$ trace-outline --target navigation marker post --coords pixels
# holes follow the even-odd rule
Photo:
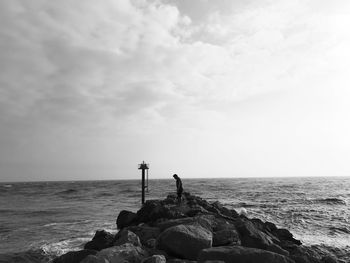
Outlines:
[[[142,163],[138,165],[138,169],[142,170],[142,187],[141,185],[142,189],[142,204],[144,204],[145,200],[145,189],[146,187],[148,192],[148,174],[149,164],[147,164],[143,161]],[[145,186],[145,176],[147,170],[147,186]]]

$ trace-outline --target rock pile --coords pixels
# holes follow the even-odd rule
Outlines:
[[[252,263],[326,263],[343,262],[331,254],[316,248],[303,246],[300,241],[295,239],[288,230],[279,228],[271,222],[263,222],[258,219],[249,219],[243,215],[239,215],[235,210],[230,210],[218,202],[210,203],[200,197],[185,193],[183,203],[177,204],[176,195],[170,195],[164,200],[148,200],[137,213],[126,211],[121,211],[116,221],[119,232],[113,235],[103,230],[97,231],[92,240],[85,244],[84,249],[80,251],[70,252],[55,259],[53,263],[115,263],[119,262],[142,263],[178,263],[201,262]]]

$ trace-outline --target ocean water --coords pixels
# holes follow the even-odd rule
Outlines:
[[[66,182],[4,183],[0,184],[0,262],[48,262],[54,257],[71,250],[81,249],[84,243],[92,238],[96,230],[103,229],[112,232],[117,232],[115,221],[120,211],[124,209],[136,211],[141,207],[140,180],[120,180],[118,181],[88,181]],[[221,179],[190,179],[182,178],[185,191],[187,191],[211,201],[219,200],[228,207],[239,211],[244,208],[250,218],[254,217],[275,223],[280,227],[286,228],[305,244],[322,244],[350,251],[350,177],[343,177],[327,178],[243,178]],[[175,191],[175,182],[172,178],[168,180],[149,180],[149,192],[146,199],[166,198],[167,194]]]

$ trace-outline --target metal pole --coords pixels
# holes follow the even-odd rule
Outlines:
[[[142,167],[142,204],[144,204],[145,200],[145,169],[146,168]]]
[[[147,189],[147,194],[149,192],[149,188],[148,175],[148,168],[147,171],[147,187],[146,185]]]

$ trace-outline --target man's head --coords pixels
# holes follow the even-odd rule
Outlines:
[[[176,179],[179,177],[177,176],[179,175],[175,174],[172,176]]]

